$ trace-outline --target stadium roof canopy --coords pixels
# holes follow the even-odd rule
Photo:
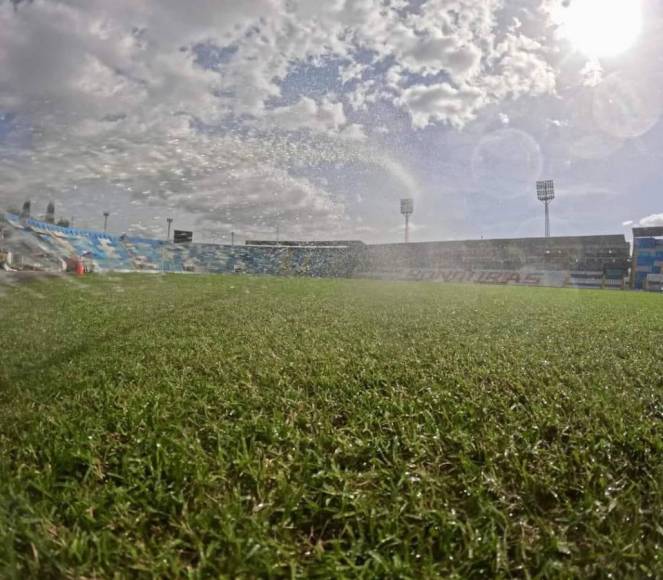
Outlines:
[[[362,241],[354,240],[330,241],[300,241],[288,240],[284,241],[262,240],[246,240],[244,245],[253,246],[282,246],[299,247],[303,246],[318,247],[337,247],[360,246],[366,245]]]
[[[633,228],[633,238],[650,237],[663,237],[663,227],[651,227],[647,228]]]

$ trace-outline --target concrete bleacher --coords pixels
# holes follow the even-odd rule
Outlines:
[[[253,241],[241,246],[190,243],[182,244],[124,235],[120,236],[75,228],[65,228],[8,214],[6,220],[19,238],[32,243],[24,246],[25,253],[43,256],[36,269],[50,270],[64,267],[64,263],[73,257],[83,260],[89,270],[106,271],[245,273],[293,276],[352,277],[474,283],[516,284],[586,288],[623,288],[629,267],[629,246],[623,236],[597,236],[539,239],[513,239],[370,245],[355,241],[341,242],[283,242]]]
[[[66,261],[72,258],[82,259],[88,270],[98,271],[189,272],[231,273],[243,272],[255,274],[265,274],[326,277],[350,277],[354,269],[355,255],[348,246],[341,243],[317,245],[310,244],[294,246],[290,244],[233,246],[195,243],[177,244],[171,242],[123,235],[120,236],[82,229],[61,227],[31,219],[22,220],[17,215],[7,214],[6,219],[17,237],[23,237],[33,241],[33,250],[25,246],[24,253],[33,254],[36,250],[53,258],[52,263],[35,269],[64,269]]]
[[[623,235],[601,236],[463,241],[375,245],[367,246],[357,274],[372,277],[441,280],[446,281],[471,281],[491,283],[521,283],[525,284],[582,287],[622,287],[629,268],[629,246]]]

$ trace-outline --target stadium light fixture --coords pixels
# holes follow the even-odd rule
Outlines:
[[[110,215],[108,211],[104,211],[106,212],[103,212],[104,222],[104,233],[108,232],[107,231],[107,227],[108,219],[109,215]]]
[[[167,225],[167,240],[170,241],[171,226],[173,222],[173,218],[169,217],[167,219],[166,217]]]
[[[545,237],[550,238],[550,224],[549,205],[555,198],[554,180],[547,180],[545,181],[538,181],[536,185],[537,191],[537,197],[545,206]]]
[[[409,243],[409,217],[413,214],[414,204],[414,200],[410,198],[401,199],[401,214],[405,216],[405,244]]]

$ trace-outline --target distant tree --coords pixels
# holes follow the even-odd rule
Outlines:
[[[55,222],[55,207],[53,202],[52,201],[48,203],[45,218],[45,222],[50,224],[54,224]]]
[[[8,221],[6,217],[4,212],[0,209],[0,240],[2,240],[9,237],[10,228],[7,227]]]
[[[31,214],[31,202],[30,200],[26,200],[23,205],[21,211],[20,216],[22,219],[26,219],[30,218]]]
[[[57,222],[56,226],[57,225],[61,227],[68,228],[70,227],[70,223],[69,220],[62,218],[60,218]]]

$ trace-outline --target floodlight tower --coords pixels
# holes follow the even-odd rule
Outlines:
[[[410,198],[405,199],[401,199],[401,214],[405,216],[405,244],[409,243],[409,217],[413,214],[414,204],[414,200]]]
[[[109,215],[110,215],[108,211],[104,211],[106,212],[103,212],[104,222],[104,233],[108,232],[107,231],[107,224]]]
[[[537,182],[537,198],[545,204],[545,237],[550,238],[550,226],[549,205],[555,198],[554,181],[550,180]]]
[[[169,217],[167,219],[166,217],[167,225],[167,240],[170,241],[171,226],[173,221],[173,218]]]

